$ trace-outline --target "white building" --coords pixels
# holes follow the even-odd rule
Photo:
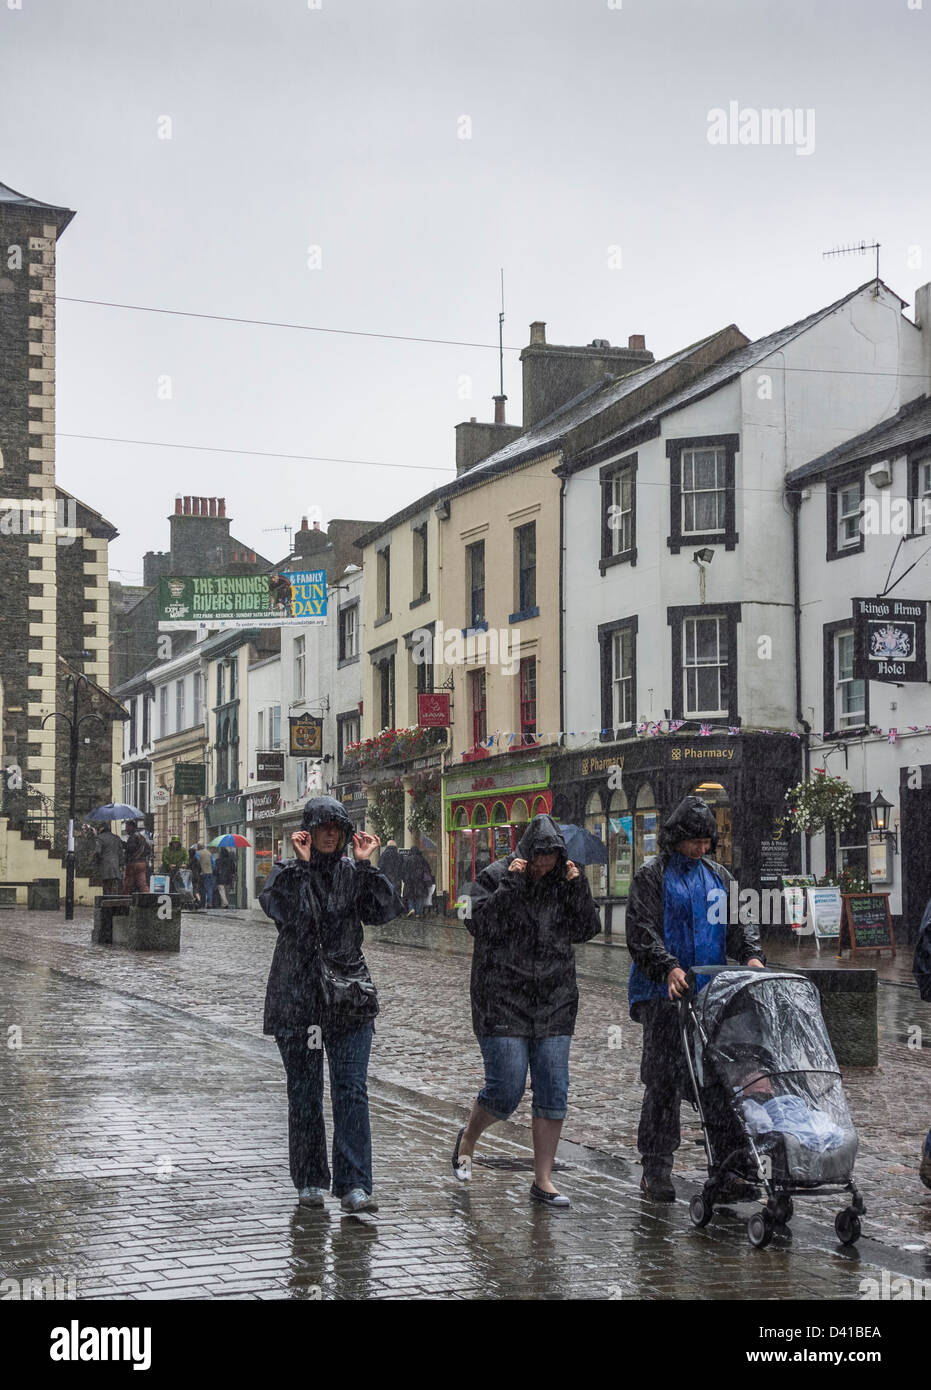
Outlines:
[[[927,649],[926,617],[912,611],[931,600],[931,366],[927,327],[931,322],[931,284],[916,295],[916,318],[921,327],[925,359],[903,362],[902,407],[879,425],[792,470],[787,477],[788,497],[798,508],[802,716],[811,727],[811,764],[851,783],[860,808],[856,826],[842,833],[823,833],[812,840],[812,872],[833,874],[848,864],[866,871],[877,891],[889,891],[893,919],[912,939],[931,890],[931,698],[926,677],[914,679]],[[886,661],[880,649],[871,659],[864,629],[862,651],[855,649],[854,599],[870,599],[874,630],[891,628],[917,638],[917,649]],[[870,805],[880,793],[892,809],[887,815],[892,837],[888,852],[875,842],[870,875]]]
[[[802,725],[796,686],[792,516],[784,495],[785,474],[887,418],[923,390],[922,334],[902,313],[903,301],[876,280],[805,319],[731,353],[683,388],[665,395],[615,433],[565,461],[563,658],[566,746],[577,751],[554,766],[554,810],[565,818],[582,820],[609,841],[610,860],[600,886],[605,897],[625,897],[630,874],[656,850],[659,822],[684,794],[695,791],[714,804],[720,831],[719,856],[751,884],[775,884],[780,871],[798,870],[799,847],[782,824],[785,791],[801,776]]]

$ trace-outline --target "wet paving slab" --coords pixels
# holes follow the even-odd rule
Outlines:
[[[682,1146],[680,1201],[666,1209],[642,1201],[633,1140],[639,1108],[639,1031],[627,1018],[623,990],[580,961],[583,1004],[573,1051],[571,1107],[559,1158],[570,1167],[559,1180],[574,1204],[568,1213],[542,1211],[529,1203],[529,1115],[525,1101],[513,1122],[492,1129],[484,1152],[511,1161],[507,1167],[477,1167],[472,1185],[457,1184],[448,1165],[451,1142],[482,1076],[468,1017],[468,951],[435,951],[373,938],[366,950],[383,998],[370,1079],[378,1218],[345,1218],[332,1198],[323,1213],[296,1209],[288,1175],[284,1078],[274,1041],[261,1036],[261,1006],[274,932],[233,918],[196,920],[178,957],[143,956],[89,945],[89,922],[65,924],[53,913],[15,922],[0,921],[3,1029],[22,1028],[22,1046],[0,1048],[0,1270],[4,1279],[73,1278],[78,1298],[443,1298],[860,1299],[863,1281],[886,1269],[913,1279],[930,1278],[931,1200],[915,1176],[916,1134],[927,1128],[928,1054],[894,1041],[901,1017],[885,1023],[881,1068],[844,1078],[862,1143],[857,1175],[870,1208],[856,1252],[838,1246],[832,1230],[838,1198],[802,1202],[789,1233],[763,1252],[750,1248],[744,1231],[750,1206],[720,1213],[705,1231],[690,1227],[686,1202],[702,1177],[692,1147]]]

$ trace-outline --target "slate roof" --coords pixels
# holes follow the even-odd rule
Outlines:
[[[788,473],[785,482],[790,486],[804,481],[819,478],[855,462],[878,457],[894,457],[907,451],[909,446],[931,437],[931,399],[925,394],[901,408],[896,415],[828,452]]]
[[[7,204],[26,209],[30,208],[47,211],[56,214],[55,219],[58,229],[59,235],[73,218],[75,214],[72,210],[37,200],[21,193],[0,182],[0,204]]]

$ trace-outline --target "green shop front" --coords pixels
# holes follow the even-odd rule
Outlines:
[[[529,821],[536,815],[550,813],[552,807],[548,763],[538,759],[529,762],[525,759],[489,770],[480,763],[450,770],[444,780],[444,823],[448,849],[448,890],[454,902],[487,865],[515,849]]]
[[[219,796],[205,802],[203,807],[206,827],[206,844],[225,834],[236,834],[246,838],[245,806],[243,796]],[[236,857],[236,881],[232,890],[227,889],[230,907],[246,907],[246,851],[241,848],[229,851]],[[210,851],[216,856],[219,852],[216,847]]]

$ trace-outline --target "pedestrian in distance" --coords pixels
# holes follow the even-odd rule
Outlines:
[[[203,881],[197,845],[192,845],[189,850],[188,866],[191,877],[190,890],[194,899],[195,911],[204,907]]]
[[[197,857],[201,872],[203,907],[212,909],[214,905],[215,879],[215,860],[210,850],[206,848],[202,842],[197,844]]]
[[[135,892],[148,893],[147,873],[147,866],[150,854],[150,847],[144,835],[138,830],[135,822],[125,822],[126,839],[124,843],[125,865],[123,879],[123,894],[128,895]]]
[[[913,964],[914,972],[922,1001],[931,1002],[931,899],[925,907],[919,930]],[[925,1139],[919,1169],[919,1176],[925,1187],[931,1189],[931,1128]]]
[[[123,844],[119,837],[113,833],[107,823],[102,823],[97,831],[94,858],[95,872],[101,880],[104,895],[119,895],[121,882],[121,861],[123,850]]]
[[[717,824],[711,807],[698,796],[686,796],[662,825],[659,856],[638,870],[631,883],[626,913],[626,940],[632,959],[628,990],[631,1017],[643,1026],[641,1080],[645,1087],[637,1143],[643,1166],[641,1191],[654,1201],[669,1202],[676,1200],[672,1177],[674,1154],[680,1143],[680,1101],[688,1093],[687,1065],[681,1043],[677,1001],[687,992],[686,971],[696,964],[725,964],[727,955],[751,967],[765,964],[755,926],[720,921],[721,889],[727,905],[731,875],[723,865],[708,857],[717,845]],[[713,1152],[734,1149],[732,1122],[725,1109],[723,1103],[711,1106],[707,1116]],[[734,1176],[720,1192],[720,1201],[748,1200],[756,1189]]]
[[[530,1199],[553,1208],[568,1208],[570,1199],[559,1193],[552,1180],[552,1170],[568,1100],[570,1046],[578,1008],[574,945],[596,937],[602,926],[586,878],[568,858],[562,833],[550,815],[538,815],[528,824],[516,851],[488,865],[471,885],[466,896],[466,924],[475,941],[471,977],[472,1023],[484,1061],[485,1082],[457,1139],[451,1160],[455,1176],[464,1181],[471,1179],[474,1148],[483,1131],[497,1121],[507,1119],[520,1104],[530,1072],[534,1171]]]
[[[224,847],[219,850],[216,862],[215,876],[216,884],[216,893],[221,907],[228,908],[230,897],[234,895],[237,864],[235,856],[228,848]]]
[[[377,837],[361,831],[354,835],[351,821],[341,802],[327,796],[311,798],[304,807],[301,830],[290,836],[296,858],[274,865],[259,901],[279,930],[265,999],[264,1032],[275,1036],[287,1075],[290,1174],[302,1206],[322,1207],[330,1181],[323,1107],[323,1053],[327,1055],[333,1120],[332,1191],[347,1214],[378,1210],[373,1190],[367,1072],[378,1000],[362,951],[363,924],[379,925],[398,917],[401,903],[391,881],[370,862],[380,843]],[[355,859],[343,855],[351,836]]]
[[[402,856],[397,846],[395,839],[389,838],[379,856],[378,868],[389,880],[396,891],[400,896],[403,863]]]
[[[407,851],[404,860],[404,895],[410,905],[408,916],[422,917],[430,886],[434,881],[428,862],[418,846],[414,846]]]
[[[171,892],[181,892],[184,888],[179,872],[187,866],[187,857],[179,836],[173,834],[162,853],[161,862],[162,873],[169,875],[169,887]]]

